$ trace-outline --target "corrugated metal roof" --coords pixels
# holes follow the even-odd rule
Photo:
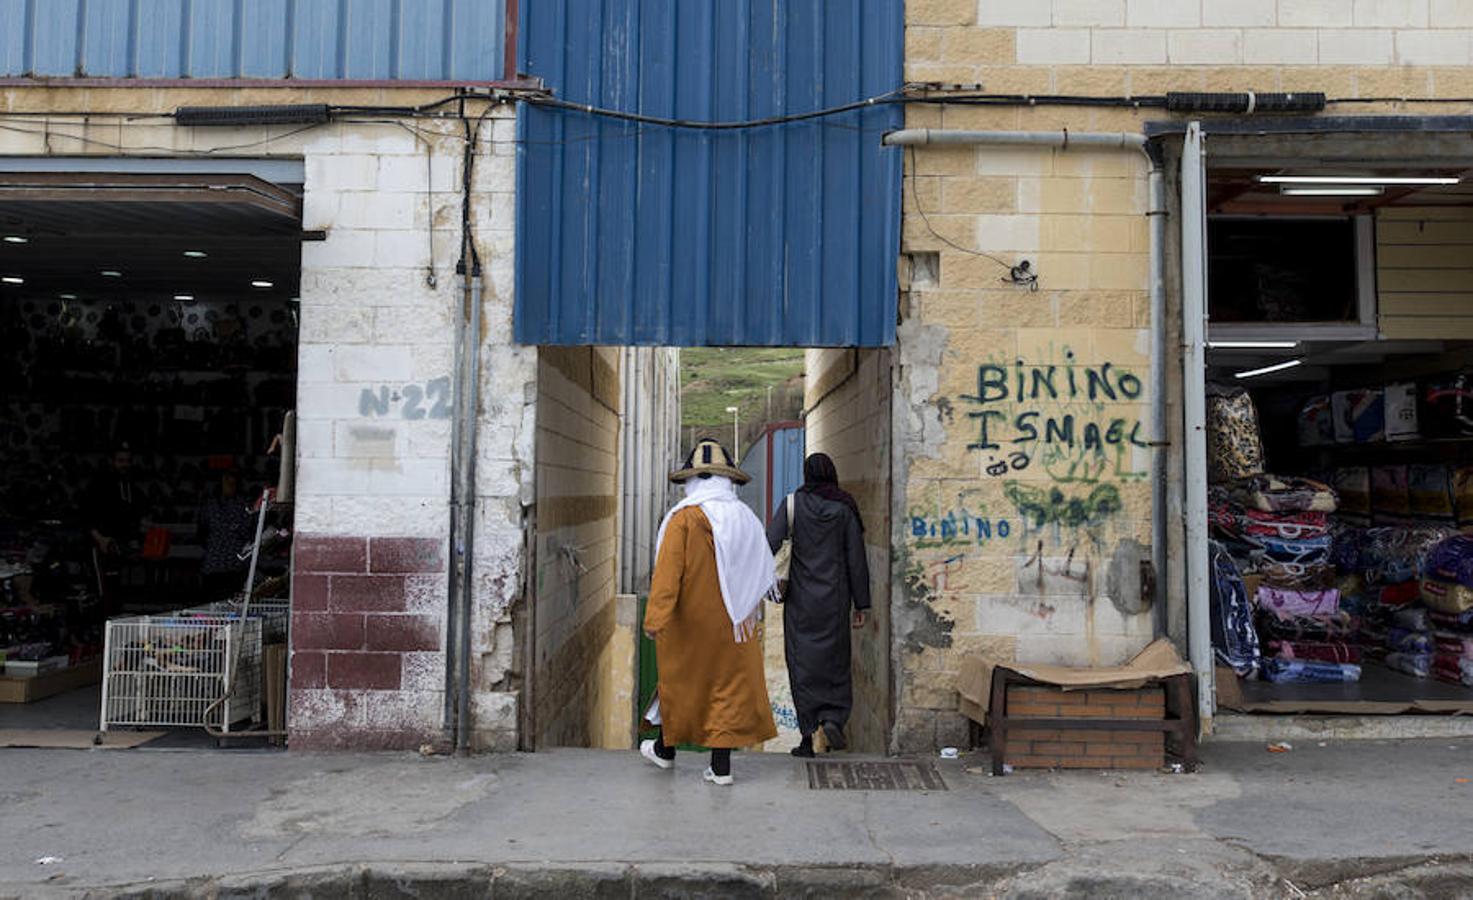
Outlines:
[[[880,147],[881,134],[902,124],[900,106],[883,106],[814,121],[735,132],[703,132],[630,124],[523,104],[520,116],[517,230],[517,339],[529,344],[601,344],[879,346],[894,341],[901,188],[901,156]],[[746,120],[831,107],[892,91],[902,84],[903,0],[816,3],[801,0],[610,0],[593,4],[540,0],[523,4],[517,67],[541,78],[563,99],[654,115],[706,121]]]
[[[505,0],[0,0],[0,77],[170,78],[292,78],[314,80],[402,80],[493,81],[502,78],[505,37]]]

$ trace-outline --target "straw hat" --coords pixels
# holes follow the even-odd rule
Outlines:
[[[695,447],[686,459],[682,468],[670,474],[669,478],[671,482],[680,483],[703,474],[725,476],[737,484],[745,484],[750,481],[750,477],[736,466],[727,450],[717,440],[703,439]]]

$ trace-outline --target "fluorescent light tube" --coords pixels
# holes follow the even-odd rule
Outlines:
[[[1287,196],[1377,196],[1384,193],[1384,189],[1380,187],[1360,186],[1345,186],[1303,187],[1283,186],[1279,189],[1281,194]]]
[[[1322,175],[1261,175],[1256,177],[1260,183],[1275,184],[1363,185],[1458,185],[1463,180],[1459,177],[1414,177],[1392,176],[1344,176]]]
[[[1293,368],[1301,365],[1305,361],[1301,358],[1291,360],[1257,369],[1236,373],[1234,377],[1240,379],[1249,378]]]
[[[1300,341],[1246,340],[1233,340],[1213,341],[1209,340],[1206,346],[1210,349],[1294,349],[1300,345]]]

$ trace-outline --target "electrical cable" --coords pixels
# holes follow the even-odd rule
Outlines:
[[[1025,270],[1029,267],[1018,267],[989,253],[960,245],[941,234],[933,227],[928,215],[921,204],[916,180],[918,176],[915,147],[913,145],[906,147],[911,157],[911,177],[912,196],[916,211],[920,216],[925,228],[931,235],[944,244],[960,252],[986,259],[1008,270],[1012,277],[1021,268]],[[1037,290],[1036,274],[1031,276],[1031,281],[1026,282],[1032,290]],[[1018,283],[1011,277],[1003,280],[1006,283]]]
[[[321,126],[317,124],[306,125],[294,130],[247,143],[216,147],[205,150],[184,150],[174,147],[144,145],[134,146],[122,145],[82,135],[47,129],[24,128],[16,125],[4,124],[5,115],[0,115],[0,130],[23,134],[38,135],[51,139],[66,139],[121,152],[136,151],[149,151],[187,156],[207,157],[219,153],[250,149],[289,138]]]
[[[883,94],[846,104],[806,112],[739,121],[712,122],[653,116],[610,109],[545,96],[521,98],[528,105],[569,110],[610,119],[667,127],[717,131],[758,128],[804,121],[832,116],[883,105],[908,102],[901,88]]]

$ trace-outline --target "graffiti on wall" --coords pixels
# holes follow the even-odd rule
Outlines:
[[[1031,363],[1020,358],[1010,364],[987,362],[978,365],[975,390],[959,397],[975,430],[967,449],[986,455],[982,471],[993,478],[1039,466],[1056,482],[1097,484],[1103,481],[1145,477],[1131,465],[1134,448],[1150,447],[1142,420],[1130,412],[1130,405],[1141,400],[1145,385],[1133,371],[1110,362],[1087,364],[1078,362],[1072,350],[1065,348],[1058,363]]]
[[[422,384],[409,384],[397,387],[381,386],[376,389],[364,388],[361,392],[359,400],[359,415],[366,418],[398,417],[410,421],[429,419],[449,419],[451,410],[450,403],[451,399],[450,380],[446,375]]]

